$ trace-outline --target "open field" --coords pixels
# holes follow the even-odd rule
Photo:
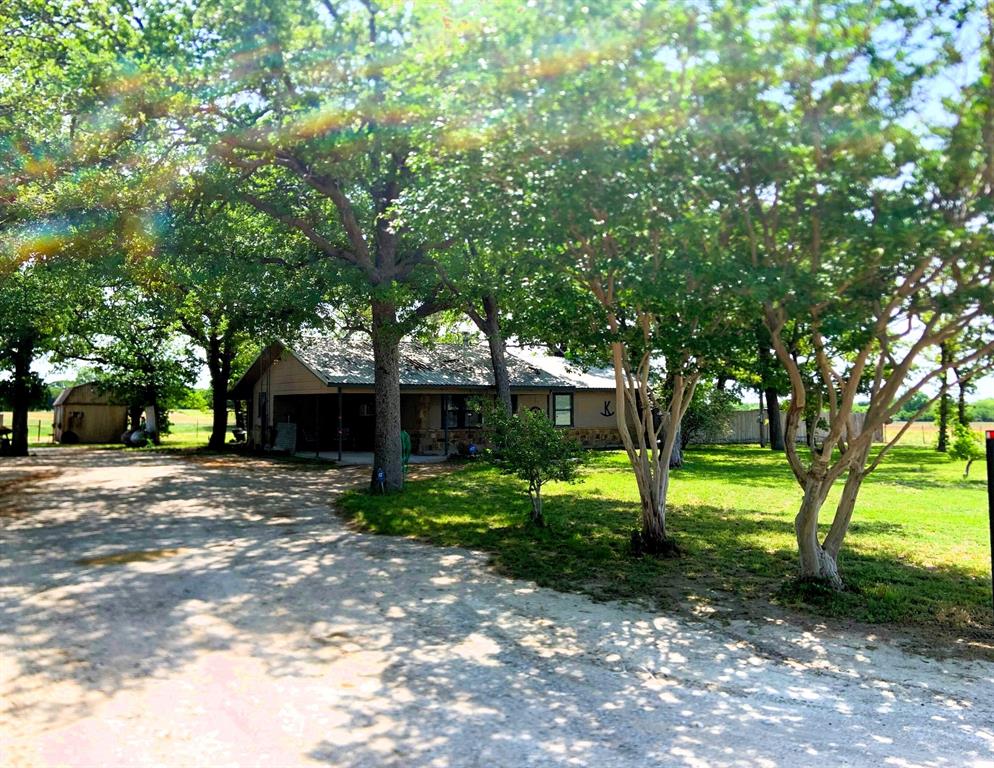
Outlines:
[[[178,409],[170,412],[171,429],[169,434],[163,437],[163,444],[172,447],[181,447],[186,448],[206,445],[210,435],[211,425],[211,413],[194,409]],[[52,445],[52,430],[53,412],[50,410],[29,412],[30,442],[33,447]],[[8,411],[3,413],[3,424],[9,426],[13,415]],[[229,425],[234,423],[233,414],[229,412]]]
[[[937,422],[927,422],[923,421],[913,423],[899,440],[899,445],[934,447],[937,441]],[[906,422],[895,422],[885,426],[885,439],[890,439],[897,434]],[[981,434],[986,430],[994,429],[994,422],[972,422],[971,426],[974,431]]]
[[[414,536],[442,544],[464,546],[489,552],[502,572],[564,590],[587,592],[597,597],[652,599],[668,606],[769,601],[797,607],[799,599],[783,587],[794,573],[796,558],[792,523],[801,493],[782,457],[755,447],[727,446],[689,451],[685,468],[674,474],[671,487],[671,531],[686,554],[677,560],[633,559],[628,552],[629,532],[637,525],[638,495],[623,452],[597,453],[579,485],[550,484],[546,498],[547,530],[527,526],[527,494],[518,482],[481,463],[441,477],[411,482],[404,494],[379,498],[358,491],[343,498],[342,507],[362,528],[381,533]],[[962,480],[962,466],[927,448],[898,447],[865,485],[840,562],[845,577],[859,590],[825,598],[809,608],[823,615],[872,622],[925,626],[958,637],[972,637],[990,648],[992,619],[984,462],[975,463],[969,481]]]

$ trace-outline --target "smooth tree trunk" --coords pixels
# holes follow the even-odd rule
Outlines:
[[[533,524],[540,527],[544,527],[545,523],[543,513],[542,505],[541,489],[542,483],[534,480],[530,482],[529,491],[529,495],[531,503],[531,512],[530,519]]]
[[[768,414],[769,424],[769,441],[771,450],[781,452],[785,450],[783,429],[778,400],[778,394],[775,388],[769,387],[765,389],[765,397]]]
[[[33,356],[33,343],[24,340],[18,347],[13,356],[14,368],[13,373],[11,397],[12,416],[11,455],[16,456],[27,456],[29,439],[28,432],[28,413],[31,405],[30,398],[30,367]]]
[[[692,398],[697,379],[675,376],[672,381],[672,398],[665,413],[655,414],[649,395],[649,359],[646,354],[635,371],[630,370],[625,359],[626,349],[620,341],[611,344],[616,387],[616,416],[618,429],[635,476],[640,498],[640,530],[632,533],[633,554],[676,555],[680,550],[669,536],[666,525],[667,500],[671,458],[679,440],[680,425],[688,403]]]
[[[825,556],[831,559],[832,564],[835,574],[839,574],[838,559],[841,548],[850,526],[855,509],[856,500],[864,480],[869,473],[866,463],[870,447],[868,443],[865,448],[857,453],[850,468],[839,500],[831,527],[823,542],[823,551]],[[841,578],[833,586],[841,586]]]
[[[813,465],[806,479],[801,506],[795,519],[795,530],[799,554],[799,574],[801,579],[825,582],[836,589],[841,589],[843,585],[838,571],[836,559],[826,551],[819,539],[818,530],[819,514],[833,482],[826,478],[826,466],[822,463]]]
[[[382,489],[388,491],[400,491],[403,487],[403,465],[401,441],[400,378],[400,340],[394,303],[374,298],[372,302],[372,327],[371,339],[373,348],[375,373],[374,380],[375,400],[374,457],[370,488],[375,491],[380,489],[379,471],[383,472]]]

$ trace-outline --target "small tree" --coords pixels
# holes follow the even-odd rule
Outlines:
[[[690,443],[701,444],[714,443],[720,441],[731,427],[735,404],[738,400],[737,393],[719,388],[709,382],[697,387],[682,422],[680,436],[681,448],[685,450]]]
[[[585,453],[578,440],[565,431],[554,426],[550,419],[542,412],[526,410],[518,414],[510,414],[503,408],[494,403],[486,409],[484,420],[488,437],[493,447],[489,455],[502,473],[511,474],[527,482],[531,508],[530,522],[544,527],[541,491],[544,484],[550,481],[575,482]]]
[[[948,454],[951,459],[966,461],[964,479],[968,478],[969,471],[973,462],[984,457],[984,452],[980,440],[969,424],[956,419],[953,424],[953,440],[948,449]]]

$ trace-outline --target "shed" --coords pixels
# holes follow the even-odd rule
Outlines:
[[[61,443],[101,443],[118,442],[121,435],[127,428],[128,411],[127,406],[115,403],[107,394],[100,392],[95,381],[66,388],[58,396],[54,402],[53,429],[53,441]]]

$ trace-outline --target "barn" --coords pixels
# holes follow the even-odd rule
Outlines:
[[[272,447],[292,433],[287,450],[323,452],[367,452],[373,449],[375,411],[373,351],[366,340],[344,341],[326,337],[308,337],[294,344],[275,343],[265,348],[230,391],[230,399],[246,404],[248,442],[258,448]],[[468,444],[482,441],[480,415],[473,406],[477,397],[497,395],[487,345],[473,342],[424,344],[413,340],[401,343],[401,426],[411,437],[413,453],[424,455],[448,455]],[[538,409],[548,414],[555,424],[573,433],[588,447],[612,447],[620,444],[614,411],[614,378],[602,372],[583,372],[572,368],[559,358],[508,351],[507,358],[514,410]]]
[[[118,442],[127,425],[128,410],[126,406],[114,403],[108,395],[100,392],[95,382],[91,382],[70,387],[63,389],[53,403],[53,441],[61,443],[103,443]]]

